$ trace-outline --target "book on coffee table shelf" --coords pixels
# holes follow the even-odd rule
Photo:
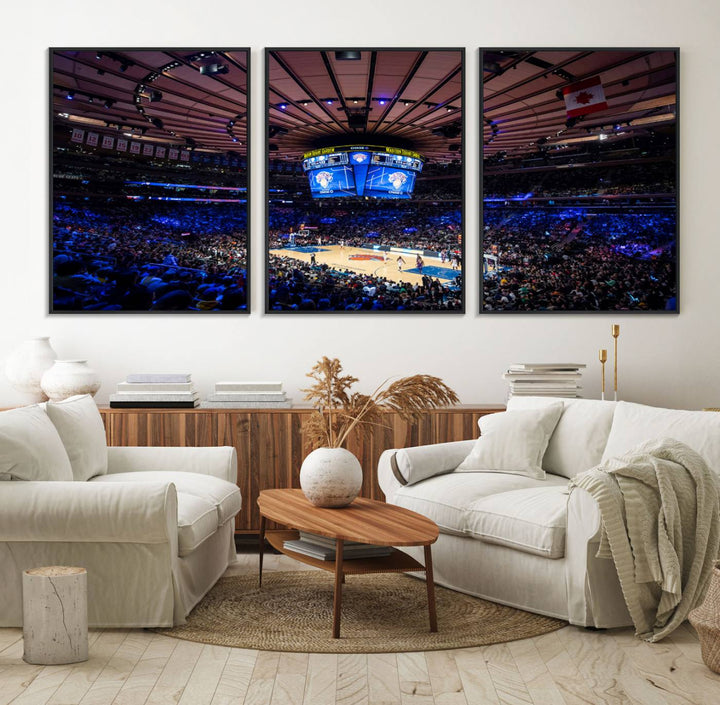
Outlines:
[[[336,539],[319,536],[305,532],[299,532],[300,538],[293,540],[287,540],[283,542],[283,547],[288,550],[322,560],[335,560],[336,554]],[[346,541],[343,546],[343,560],[382,557],[390,555],[393,550],[391,546],[381,546],[351,541]]]

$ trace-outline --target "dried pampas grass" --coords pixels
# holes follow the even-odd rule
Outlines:
[[[305,393],[305,399],[312,402],[315,409],[303,427],[306,437],[312,448],[323,447],[341,447],[353,429],[357,428],[366,434],[376,425],[385,426],[382,422],[382,411],[391,411],[399,414],[402,419],[410,423],[417,422],[425,410],[436,407],[452,405],[458,402],[457,394],[437,377],[426,375],[415,375],[399,379],[388,384],[386,379],[371,395],[352,393],[349,389],[359,380],[351,375],[342,375],[342,366],[339,360],[323,357],[307,376],[316,381],[311,387],[301,390]]]

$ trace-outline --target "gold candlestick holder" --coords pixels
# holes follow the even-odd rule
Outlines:
[[[614,400],[618,401],[618,363],[617,359],[618,351],[618,339],[620,332],[620,326],[616,324],[612,324],[611,329],[611,333],[614,340]]]
[[[599,349],[599,360],[601,364],[601,400],[605,401],[605,364],[607,360],[607,349]]]

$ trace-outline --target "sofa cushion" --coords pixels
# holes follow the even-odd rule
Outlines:
[[[30,480],[73,481],[72,467],[60,436],[44,410],[36,405],[0,412],[0,480]]]
[[[474,446],[474,440],[443,443],[401,449],[396,452],[391,460],[394,464],[393,470],[398,480],[404,484],[413,484],[431,477],[452,471],[465,459]]]
[[[216,532],[218,527],[217,520],[217,509],[212,502],[196,495],[178,491],[177,495],[178,505],[178,555],[182,557],[191,553],[204,541]]]
[[[563,558],[565,551],[565,537],[566,533],[568,492],[567,483],[559,485],[528,488],[509,491],[478,499],[469,506],[467,512],[467,531],[475,538],[488,542],[553,559]]]
[[[529,409],[496,413],[481,417],[478,422],[481,434],[467,458],[458,466],[456,472],[496,472],[520,474],[539,479],[545,478],[542,462],[550,437],[563,411],[563,403],[557,403],[538,409]]]
[[[547,472],[571,478],[578,473],[596,466],[601,462],[612,424],[616,402],[587,399],[563,399],[563,412],[550,438],[542,463],[543,469]],[[516,410],[540,408],[553,403],[557,403],[557,399],[550,397],[513,397],[508,401],[507,410]]]
[[[216,508],[216,527],[223,524],[229,519],[235,516],[241,509],[241,495],[238,487],[227,481],[212,476],[189,472],[157,471],[137,471],[133,472],[116,473],[95,477],[92,482],[152,482],[165,481],[172,482],[176,487],[178,493],[185,493],[196,496],[210,502]]]
[[[567,486],[567,479],[547,474],[545,481],[521,475],[500,473],[454,473],[431,478],[415,485],[404,486],[398,489],[393,500],[395,504],[428,517],[438,525],[442,533],[461,535],[468,535],[468,511],[473,503],[484,497],[519,489],[544,487],[551,485]]]
[[[645,441],[663,438],[672,438],[684,443],[700,454],[714,473],[720,477],[720,413],[667,409],[626,402],[618,402],[607,444],[602,458],[603,462],[611,458],[621,456],[632,450]]]
[[[45,411],[58,432],[69,457],[75,481],[84,481],[107,472],[108,460],[105,429],[101,416],[91,395],[80,395],[58,402],[46,402]]]

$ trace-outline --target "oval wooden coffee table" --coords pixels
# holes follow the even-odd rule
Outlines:
[[[275,549],[299,561],[335,573],[332,636],[339,639],[342,590],[345,575],[375,573],[426,571],[430,632],[437,632],[437,621],[432,564],[431,546],[438,538],[438,526],[429,519],[410,510],[365,498],[358,498],[345,508],[321,508],[313,506],[299,489],[275,489],[262,491],[257,501],[261,517],[259,555],[259,580],[261,586],[265,537]],[[317,559],[284,548],[284,541],[299,538],[297,529],[336,539],[336,557],[334,561]],[[384,546],[424,546],[425,566],[403,552],[394,549],[389,556],[348,560],[343,561],[343,545],[346,540]],[[265,531],[267,519],[288,527],[288,530]]]

